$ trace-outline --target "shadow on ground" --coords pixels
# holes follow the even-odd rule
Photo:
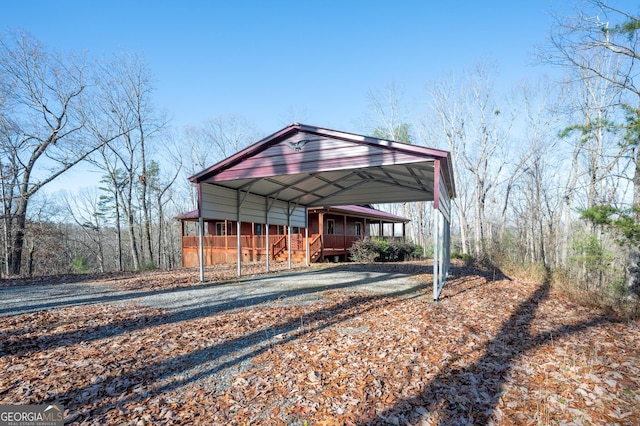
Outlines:
[[[366,419],[360,424],[412,424],[420,422],[426,412],[436,415],[438,425],[472,424],[476,425],[495,424],[497,420],[494,415],[510,371],[518,357],[554,339],[577,333],[599,325],[617,322],[609,317],[601,316],[573,325],[563,325],[551,331],[539,334],[531,334],[531,325],[538,308],[550,295],[550,284],[545,281],[528,299],[521,302],[507,320],[503,323],[497,336],[487,344],[480,359],[466,368],[461,369],[454,366],[456,359],[451,359],[428,384],[419,396],[402,400],[374,418]],[[451,396],[456,393],[476,398],[467,397],[464,402],[455,400]],[[470,289],[465,289],[449,296],[454,298]]]
[[[35,351],[52,350],[76,343],[85,343],[146,328],[202,318],[237,309],[249,309],[268,302],[288,300],[296,301],[300,296],[319,295],[328,290],[355,290],[353,296],[321,308],[310,305],[304,316],[307,326],[301,326],[303,321],[298,317],[285,319],[270,326],[269,333],[259,330],[160,361],[149,360],[140,368],[105,378],[102,382],[74,387],[65,392],[49,394],[42,403],[61,403],[85,416],[97,418],[113,408],[114,395],[120,395],[117,404],[121,406],[183,387],[221,371],[236,368],[268,350],[299,339],[312,332],[324,329],[409,297],[431,299],[430,282],[415,281],[412,286],[379,294],[364,294],[356,291],[366,286],[385,283],[409,274],[394,266],[376,265],[374,274],[366,274],[357,280],[270,291],[255,296],[238,294],[224,296],[199,306],[147,316],[143,319],[133,318],[67,332],[42,336],[36,340],[12,335],[12,344],[3,346],[0,356],[26,356]],[[374,418],[362,420],[362,424],[418,422],[423,411],[416,411],[417,406],[439,415],[439,424],[487,424],[491,422],[509,371],[520,355],[545,343],[550,339],[578,332],[612,320],[603,316],[573,326],[563,326],[543,334],[531,334],[531,325],[538,306],[550,297],[549,283],[544,283],[526,300],[522,301],[502,325],[496,337],[487,344],[479,360],[463,369],[454,368],[454,360],[449,360],[418,396],[402,400]],[[117,295],[99,294],[72,303],[88,303],[123,302],[158,294],[178,294],[196,289],[221,289],[234,285],[260,285],[275,276],[259,276],[238,282],[198,284],[192,287],[161,291],[138,291]],[[467,292],[497,277],[494,273],[477,282],[465,278],[471,269],[462,267],[451,267],[450,274],[458,280],[444,300],[467,296]],[[326,272],[351,271],[372,272],[365,267],[356,265],[330,267],[317,271],[317,278]],[[477,395],[464,404],[450,400],[452,386],[467,395]],[[431,266],[419,266],[411,268],[411,275],[431,274]],[[316,272],[299,271],[282,275],[295,280]],[[63,301],[52,305],[45,303],[40,305],[43,309],[68,306]],[[136,385],[144,385],[144,391],[132,392]],[[169,374],[176,376],[170,381],[162,380]],[[83,409],[89,402],[93,408],[89,412]],[[11,390],[6,388],[0,395]]]

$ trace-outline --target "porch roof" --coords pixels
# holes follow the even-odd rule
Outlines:
[[[330,213],[335,213],[348,215],[370,219],[379,220],[397,223],[406,223],[410,222],[410,219],[369,207],[358,205],[348,205],[344,206],[336,206],[320,209],[317,208],[309,209],[310,212],[323,211]]]
[[[333,212],[341,214],[349,215],[371,219],[387,221],[398,223],[406,223],[411,221],[409,219],[366,206],[354,205],[348,205],[346,206],[338,206],[334,207],[310,209],[310,212],[322,211],[329,212]],[[183,213],[174,218],[178,220],[189,221],[198,221],[198,209]]]

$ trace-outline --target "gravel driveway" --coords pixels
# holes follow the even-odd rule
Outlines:
[[[70,306],[107,303],[116,304],[134,304],[167,309],[175,315],[191,315],[196,311],[214,312],[250,306],[266,302],[289,303],[310,303],[322,299],[324,291],[341,289],[380,294],[402,294],[429,285],[420,282],[409,274],[396,271],[391,267],[372,269],[356,265],[345,265],[316,269],[298,270],[290,272],[271,274],[231,281],[210,283],[199,283],[192,286],[163,290],[121,290],[108,282],[86,282],[27,285],[0,287],[0,315],[18,315],[31,312],[63,308]]]

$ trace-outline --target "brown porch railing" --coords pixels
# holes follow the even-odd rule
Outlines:
[[[215,249],[233,248],[237,247],[237,235],[221,236],[212,236],[208,235],[203,238],[205,248],[217,248]],[[243,235],[240,240],[242,247],[248,249],[266,249],[266,236],[260,235]],[[196,248],[199,246],[199,236],[183,236],[183,247]],[[275,235],[277,236],[270,236],[271,242],[276,241],[282,237]]]
[[[356,236],[346,235],[324,235],[324,246],[325,250],[346,250],[352,246],[354,242],[362,237]]]
[[[329,254],[339,251],[346,251],[361,237],[349,235],[323,235],[315,234],[310,236],[309,249],[310,261],[314,261],[318,259],[323,250]],[[237,235],[219,236],[214,236],[208,235],[203,237],[204,249],[229,250],[235,250],[237,246]],[[243,250],[265,250],[267,246],[266,236],[260,235],[241,235],[240,240]],[[270,235],[269,238],[271,259],[275,259],[288,249],[288,235]],[[291,248],[292,252],[303,252],[306,250],[305,243],[305,236],[298,234],[291,235]],[[183,248],[188,248],[197,249],[199,245],[199,236],[183,236]]]

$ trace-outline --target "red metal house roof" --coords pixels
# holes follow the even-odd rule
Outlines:
[[[318,209],[313,210],[324,210],[328,212],[334,212],[344,214],[350,214],[361,217],[378,220],[386,220],[399,223],[402,222],[410,222],[409,219],[366,206],[353,205],[349,206],[341,206]],[[192,211],[186,212],[175,217],[176,220],[198,221],[198,210],[194,210]]]
[[[377,220],[386,220],[399,223],[402,222],[406,223],[411,221],[407,218],[406,218],[366,206],[356,205],[348,205],[344,206],[340,206],[330,207],[323,209],[330,213],[334,212],[347,215],[351,214],[355,216],[364,217]],[[319,209],[310,209],[310,213],[315,210],[321,210]]]

